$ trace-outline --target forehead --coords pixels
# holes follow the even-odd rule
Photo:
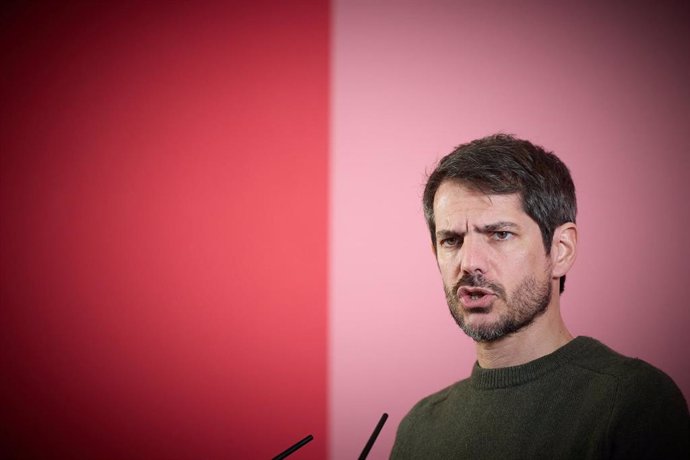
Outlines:
[[[515,220],[530,219],[523,209],[521,197],[519,193],[507,194],[488,194],[454,181],[444,181],[439,187],[434,198],[434,215],[437,226],[452,225],[453,221],[460,219],[464,222],[468,219],[478,220],[477,224],[484,223],[497,219],[504,220],[508,219]]]

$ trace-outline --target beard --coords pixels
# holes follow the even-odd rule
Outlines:
[[[532,276],[525,278],[517,287],[509,299],[504,288],[499,284],[485,280],[481,274],[466,274],[450,289],[444,284],[444,289],[447,301],[451,314],[464,333],[477,342],[493,342],[505,336],[516,332],[530,325],[533,321],[547,310],[552,292],[552,286],[548,275],[542,283]],[[466,323],[457,293],[461,286],[486,288],[494,292],[498,300],[502,300],[506,305],[506,310],[494,323],[473,326]]]

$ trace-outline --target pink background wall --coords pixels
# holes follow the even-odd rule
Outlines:
[[[630,2],[573,4],[563,2],[335,1],[333,9],[332,82],[330,315],[330,394],[331,458],[355,458],[382,411],[391,416],[370,458],[387,458],[399,419],[422,397],[468,375],[474,359],[474,344],[460,332],[448,313],[419,203],[426,172],[457,144],[497,131],[516,133],[554,150],[570,167],[579,193],[579,260],[569,276],[562,309],[573,334],[595,336],[620,352],[646,359],[671,375],[689,398],[690,386],[687,355],[690,320],[686,288],[690,250],[686,234],[689,222],[687,183],[690,179],[688,123],[690,119],[688,13],[672,3],[637,5]]]

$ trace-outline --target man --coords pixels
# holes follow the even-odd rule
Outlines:
[[[443,159],[429,178],[423,196],[424,210],[451,314],[462,330],[476,342],[477,360],[470,377],[420,401],[401,422],[391,457],[397,459],[467,458],[472,459],[571,459],[690,458],[690,420],[685,399],[670,377],[641,360],[623,357],[590,337],[572,337],[561,317],[559,300],[577,251],[576,203],[575,189],[567,167],[553,154],[527,141],[500,134],[465,143]]]

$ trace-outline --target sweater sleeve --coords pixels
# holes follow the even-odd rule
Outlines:
[[[609,425],[611,458],[618,459],[690,459],[690,418],[687,405],[682,394],[671,378],[659,370],[637,359],[628,361],[629,370],[620,377]]]

